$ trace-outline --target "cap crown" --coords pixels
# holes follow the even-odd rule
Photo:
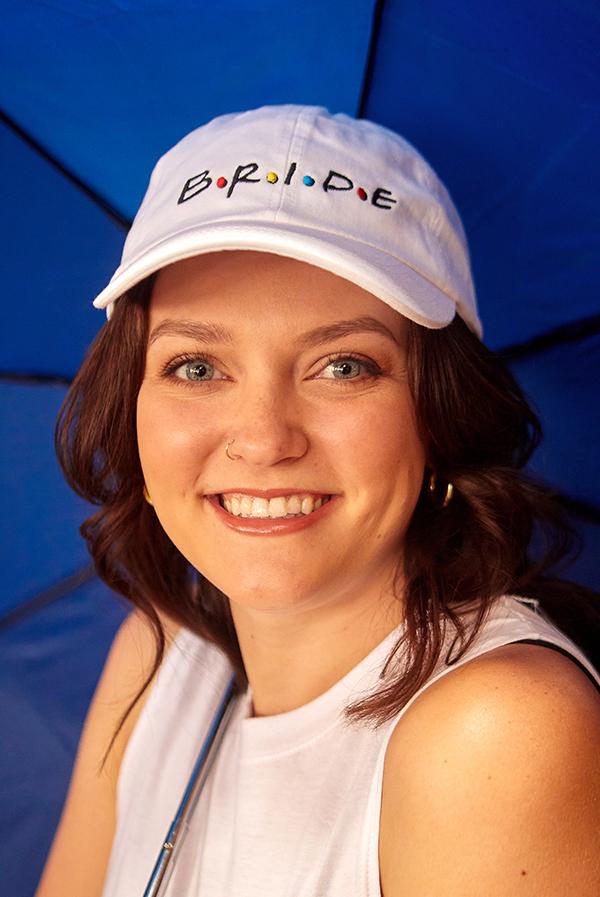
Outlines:
[[[127,238],[120,267],[112,281],[126,269],[135,268],[139,260],[177,235],[180,242],[200,228],[233,232],[236,226],[261,229],[274,235],[272,251],[277,252],[276,231],[341,243],[349,253],[354,245],[373,250],[371,280],[366,268],[363,286],[369,289],[380,273],[391,279],[395,263],[401,262],[444,295],[429,316],[433,326],[443,326],[451,321],[456,307],[472,328],[480,332],[466,240],[461,220],[444,185],[418,151],[400,135],[370,121],[354,119],[344,113],[330,114],[325,108],[289,104],[224,115],[192,131],[160,158],[153,171],[146,194]]]

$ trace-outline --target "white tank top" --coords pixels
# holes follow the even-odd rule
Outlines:
[[[433,674],[404,708],[387,723],[377,728],[345,722],[341,714],[345,706],[377,688],[379,673],[401,630],[395,629],[351,671],[318,698],[290,712],[264,717],[249,717],[253,700],[250,689],[240,698],[203,791],[167,888],[171,897],[380,897],[378,850],[380,809],[385,751],[396,722],[424,689],[462,664],[501,645],[525,639],[548,642],[578,659],[600,686],[600,675],[581,651],[538,610],[536,601],[505,597],[496,602],[475,643],[457,663],[447,668],[441,660]],[[102,897],[142,897],[207,730],[233,670],[221,650],[186,630],[180,630],[160,669],[151,692],[132,733],[122,761],[117,791],[117,825]]]

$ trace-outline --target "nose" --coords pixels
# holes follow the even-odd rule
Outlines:
[[[282,462],[301,459],[308,450],[309,442],[298,403],[290,392],[275,384],[265,385],[264,381],[259,389],[245,391],[238,402],[224,441],[229,444],[228,454],[239,462],[244,461],[249,465],[266,468]]]

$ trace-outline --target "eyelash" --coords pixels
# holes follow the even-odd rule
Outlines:
[[[191,353],[181,355],[168,362],[161,368],[160,375],[187,387],[192,387],[199,383],[211,383],[219,381],[196,381],[174,376],[178,368],[190,362],[208,363],[215,366],[216,359],[212,355]],[[340,383],[364,382],[365,379],[373,379],[383,374],[383,370],[373,361],[354,354],[350,353],[337,353],[327,356],[326,363],[322,369],[323,371],[331,364],[337,361],[346,360],[356,362],[364,367],[368,373],[368,378],[353,378],[348,380],[337,378],[329,378]]]

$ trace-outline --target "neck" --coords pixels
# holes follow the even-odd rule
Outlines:
[[[268,716],[288,712],[310,702],[332,687],[376,647],[401,622],[403,615],[403,601],[388,594],[374,593],[372,600],[366,600],[363,593],[358,601],[332,601],[315,609],[271,612],[252,608],[230,601],[232,614],[253,699],[251,716]]]

